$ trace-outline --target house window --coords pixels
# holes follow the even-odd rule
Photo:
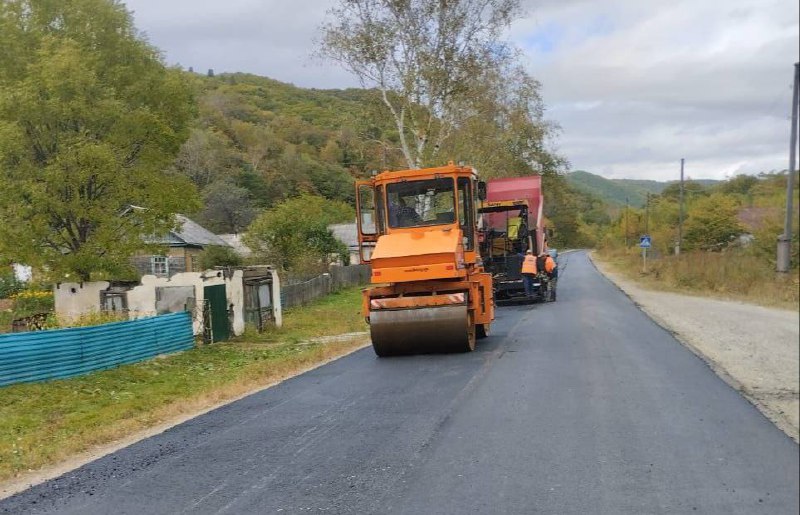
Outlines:
[[[163,256],[151,256],[151,270],[152,274],[161,277],[169,277],[169,262],[167,257]]]

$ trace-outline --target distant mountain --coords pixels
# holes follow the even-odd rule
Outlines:
[[[639,207],[644,205],[647,192],[658,194],[668,185],[657,181],[624,179],[607,179],[598,175],[583,171],[575,171],[566,176],[570,185],[583,192],[595,195],[607,203],[624,206],[627,198],[632,207]]]
[[[569,173],[566,177],[570,185],[583,192],[594,195],[610,204],[624,206],[627,198],[631,207],[641,207],[645,205],[647,193],[660,194],[672,181],[663,181],[628,179],[609,179],[584,171],[580,170]],[[693,181],[708,187],[720,181],[702,179]]]

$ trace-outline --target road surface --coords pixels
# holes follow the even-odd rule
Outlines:
[[[583,252],[562,256],[562,275],[557,303],[500,308],[492,336],[470,354],[377,359],[369,348],[197,418],[1,502],[0,512],[19,513],[358,513],[428,514],[631,513],[793,514],[798,512],[798,446],[669,334],[644,315],[592,266]]]

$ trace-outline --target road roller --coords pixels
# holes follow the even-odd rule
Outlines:
[[[476,339],[487,336],[494,314],[492,279],[484,270],[479,257],[477,235],[477,203],[486,196],[486,187],[472,167],[450,163],[442,167],[376,173],[368,180],[356,181],[357,225],[361,262],[371,264],[371,285],[363,291],[362,309],[370,328],[373,348],[378,356],[427,353],[468,352],[475,349]]]

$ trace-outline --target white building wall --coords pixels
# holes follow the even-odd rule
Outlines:
[[[227,298],[229,307],[232,307],[233,315],[232,328],[234,335],[242,335],[245,329],[244,304],[244,296],[243,273],[241,270],[235,270],[232,277],[225,280]]]
[[[282,314],[281,289],[279,276],[276,270],[272,269],[270,271],[272,279],[272,304],[276,328],[282,328]]]
[[[180,273],[168,278],[146,275],[141,278],[141,284],[127,291],[127,305],[131,319],[157,315],[156,300],[156,288],[163,287],[190,286],[194,288],[196,306],[201,306],[204,299],[204,286],[226,285],[227,307],[233,311],[232,330],[234,335],[242,335],[245,329],[243,271],[235,270],[231,278],[225,278],[222,271],[210,270],[203,272],[190,272]],[[85,283],[60,283],[54,290],[56,313],[61,316],[73,318],[85,313],[101,311],[100,292],[109,288],[110,283],[106,281]],[[277,325],[281,325],[280,302],[280,292],[277,275],[273,272],[273,300]],[[202,333],[202,313],[193,313],[193,334]]]
[[[100,311],[100,292],[107,289],[111,283],[104,281],[97,282],[77,283],[58,283],[54,289],[54,299],[55,311],[58,316],[66,318],[76,318],[83,314]]]
[[[128,307],[131,318],[150,316],[157,314],[156,303],[156,288],[163,287],[190,286],[194,288],[195,301],[198,311],[204,300],[204,287],[225,284],[227,290],[229,289],[221,271],[210,270],[203,272],[187,272],[176,274],[171,277],[159,277],[152,275],[146,275],[141,278],[141,285],[134,288],[128,292]],[[244,332],[243,304],[243,294],[239,294],[238,302],[234,302],[229,292],[228,294],[228,304],[234,303],[234,318],[233,327],[235,336]],[[200,334],[202,330],[202,317],[200,313],[193,313],[193,328],[194,334]],[[238,281],[239,289],[242,289],[241,274],[238,270]],[[239,314],[240,324],[236,316],[237,306]]]

